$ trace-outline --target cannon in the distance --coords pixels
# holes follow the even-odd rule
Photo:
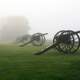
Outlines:
[[[40,46],[44,44],[46,39],[45,40],[45,35],[49,34],[47,33],[43,33],[45,34],[40,33],[36,33],[34,34],[30,37],[29,41],[26,42],[21,44],[21,45],[18,46],[23,47],[31,43],[32,43],[32,45],[36,46]]]

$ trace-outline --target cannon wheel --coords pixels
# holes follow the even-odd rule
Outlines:
[[[71,48],[71,53],[75,53],[79,48],[80,44],[80,38],[78,34],[79,33],[75,33],[74,35],[73,33],[74,41],[74,45],[72,49]]]
[[[79,45],[80,45],[80,39],[79,39],[79,35],[73,31],[70,30],[66,30],[66,31],[65,30],[60,31],[54,36],[54,39],[53,39],[53,44],[54,42],[59,43],[56,45],[56,48],[59,51],[64,53],[69,53],[70,54],[70,53],[73,53],[76,52],[79,49]],[[58,40],[59,38],[57,38],[63,36],[63,39],[66,40],[62,42],[60,40]],[[68,38],[64,39],[66,35],[67,37],[69,37],[69,39]],[[70,43],[68,43],[70,41]],[[64,35],[65,35],[65,36]],[[60,42],[59,41],[60,41]],[[65,43],[64,43],[65,42]]]
[[[65,30],[60,30],[62,31],[57,32],[54,37],[53,39],[53,43],[54,45],[57,44],[57,37],[61,35]],[[56,45],[55,48],[59,51],[61,52],[61,48],[60,50],[59,45]]]
[[[41,33],[37,33],[33,34],[31,38],[32,44],[32,45],[37,46],[41,46],[45,43],[45,39],[46,40],[44,35]]]

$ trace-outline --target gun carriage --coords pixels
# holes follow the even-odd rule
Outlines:
[[[53,44],[45,49],[39,52],[35,53],[35,55],[39,55],[44,53],[50,49],[54,48],[58,50],[60,52],[62,52],[68,54],[73,54],[74,53],[79,49],[80,45],[80,39],[79,35],[80,31],[77,31],[75,32],[71,30],[63,30],[58,32],[57,32],[54,37],[53,40]]]
[[[31,43],[33,44],[31,45],[37,46],[41,46],[45,43],[46,39],[45,40],[45,35],[49,34],[47,33],[43,33],[45,34],[40,33],[36,33],[31,36],[27,35],[22,37],[22,38],[18,40],[19,43],[22,42],[22,44],[18,46],[23,47]],[[24,42],[25,39],[26,42]]]
[[[65,30],[64,30],[60,30],[62,31],[57,32],[54,37],[53,40],[53,44],[45,49],[40,51],[40,52],[35,53],[35,55],[39,55],[44,53],[49,50],[54,48],[58,50],[60,52],[62,52],[68,54],[73,54],[74,53],[79,49],[80,45],[80,39],[79,35],[80,31]],[[24,47],[25,45],[29,45],[27,44],[31,43],[35,46],[42,46],[44,43],[46,39],[45,40],[45,35],[49,34],[47,33],[43,33],[45,34],[40,33],[36,33],[32,35],[29,41],[19,46]]]

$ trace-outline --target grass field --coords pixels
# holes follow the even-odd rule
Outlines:
[[[80,56],[79,51],[75,54],[77,55],[65,55],[62,53],[56,52],[58,51],[52,50],[48,51],[47,54],[37,55],[32,54],[35,53],[35,52],[40,50],[42,48],[39,48],[31,46],[27,46],[22,48],[14,45],[0,45],[0,80],[80,80]]]

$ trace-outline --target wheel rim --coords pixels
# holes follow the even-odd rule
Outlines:
[[[53,43],[56,42],[58,42],[57,46],[56,44],[56,48],[59,52],[60,51],[64,53],[72,53],[76,52],[79,48],[80,43],[79,36],[78,34],[73,31],[69,30],[64,31],[63,29],[62,31],[60,31],[54,36]],[[58,38],[57,40],[58,35],[60,37],[60,38]],[[61,39],[63,41],[58,40],[60,39],[61,38]],[[62,39],[61,36],[63,37]],[[60,41],[60,42],[59,43],[59,41]],[[76,45],[76,43],[77,43],[77,44]]]
[[[31,40],[33,45],[36,46],[42,46],[45,42],[45,36],[41,33],[35,33],[34,35],[33,33]]]

